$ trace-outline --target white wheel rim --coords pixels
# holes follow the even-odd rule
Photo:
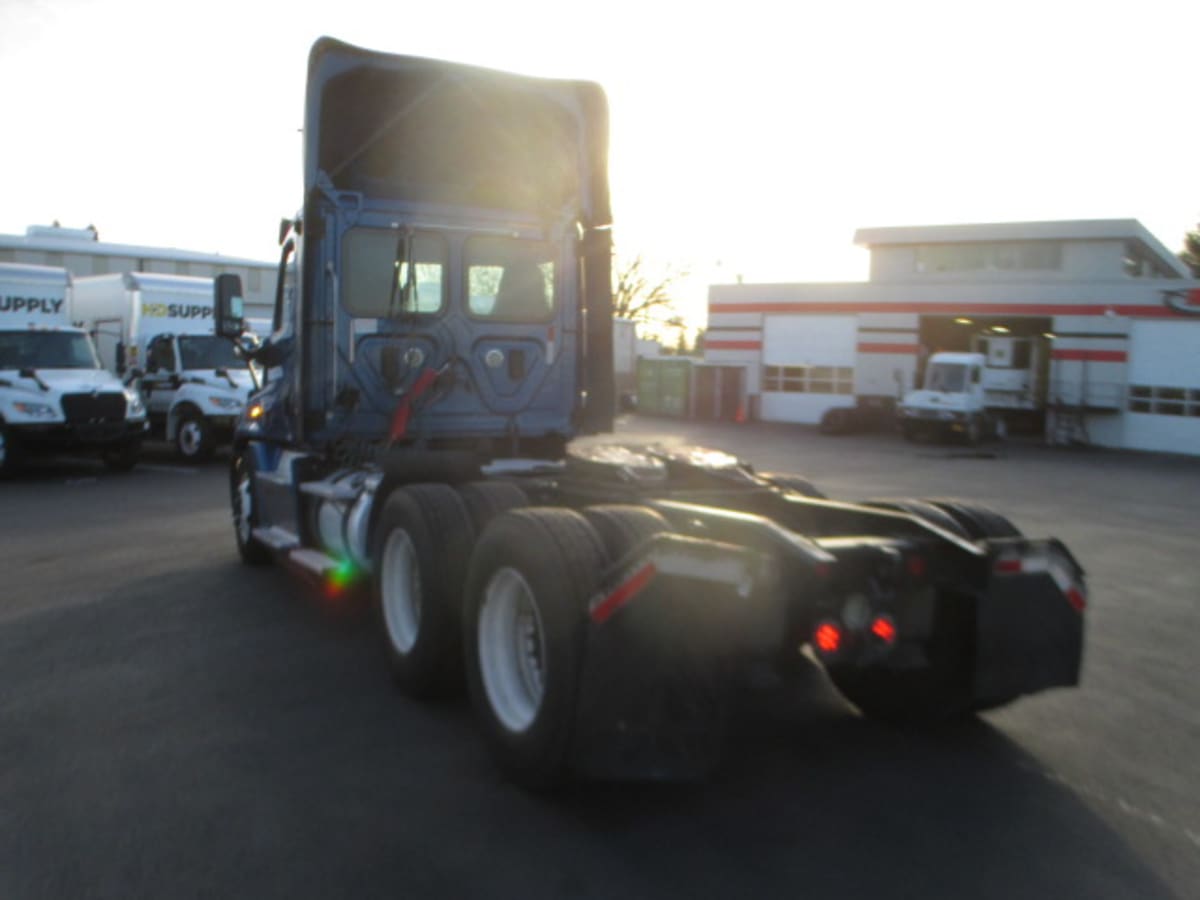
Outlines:
[[[202,439],[201,430],[197,422],[190,420],[185,422],[180,426],[179,437],[179,445],[184,455],[189,456],[195,455],[199,450]]]
[[[486,586],[479,614],[478,649],[482,681],[492,710],[502,725],[511,732],[522,732],[532,725],[539,711],[545,692],[545,634],[533,593],[521,573],[507,566],[495,572]]]
[[[251,535],[251,479],[248,472],[243,471],[239,477],[236,489],[238,501],[238,505],[235,515],[235,525],[239,538],[244,546],[249,542]]]
[[[390,642],[398,653],[405,654],[411,651],[418,638],[421,616],[421,583],[415,548],[407,532],[401,529],[394,529],[388,536],[384,545],[381,562],[381,600],[385,623]]]

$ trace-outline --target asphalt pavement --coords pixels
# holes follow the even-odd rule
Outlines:
[[[1009,515],[1027,534],[1063,538],[1088,571],[1090,589],[1084,685],[1025,699],[964,726],[928,733],[896,731],[862,719],[813,668],[785,689],[745,700],[724,767],[710,783],[683,786],[580,784],[551,797],[530,796],[501,779],[484,750],[464,700],[418,704],[393,689],[370,611],[359,598],[327,598],[278,569],[241,566],[233,544],[224,461],[180,466],[164,450],[127,475],[84,462],[44,466],[0,487],[0,898],[361,897],[917,897],[1200,898],[1200,553],[1200,459],[1060,449],[1020,441],[979,450],[903,443],[891,435],[828,437],[800,427],[697,425],[633,417],[620,423],[626,438],[692,441],[737,452],[760,469],[803,473],[834,498],[958,496],[986,503]]]

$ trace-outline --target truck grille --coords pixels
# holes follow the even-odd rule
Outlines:
[[[126,400],[123,393],[110,392],[94,394],[71,394],[63,395],[62,402],[63,413],[68,424],[81,425],[122,422],[125,418]]]

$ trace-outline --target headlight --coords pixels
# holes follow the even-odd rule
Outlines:
[[[32,402],[15,402],[13,406],[15,410],[23,414],[32,418],[42,418],[53,419],[57,417],[57,413],[53,407],[47,404]]]
[[[127,415],[131,417],[138,417],[145,414],[145,409],[139,394],[135,391],[128,389],[124,391],[127,402]]]
[[[209,395],[208,400],[211,405],[219,409],[233,411],[238,410],[242,407],[242,403],[239,399],[218,395]]]

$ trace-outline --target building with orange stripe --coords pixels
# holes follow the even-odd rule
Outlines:
[[[1048,435],[1056,434],[1068,415],[1079,424],[1076,437],[1101,446],[1200,453],[1200,286],[1179,259],[1136,220],[1092,220],[861,229],[854,241],[870,251],[870,278],[865,283],[717,284],[709,288],[705,362],[722,367],[741,367],[747,406],[760,420],[818,424],[838,409],[879,409],[886,416],[904,392],[913,387],[925,357],[934,352],[970,349],[973,336],[993,332],[1032,337],[1044,345],[1038,391]]]

